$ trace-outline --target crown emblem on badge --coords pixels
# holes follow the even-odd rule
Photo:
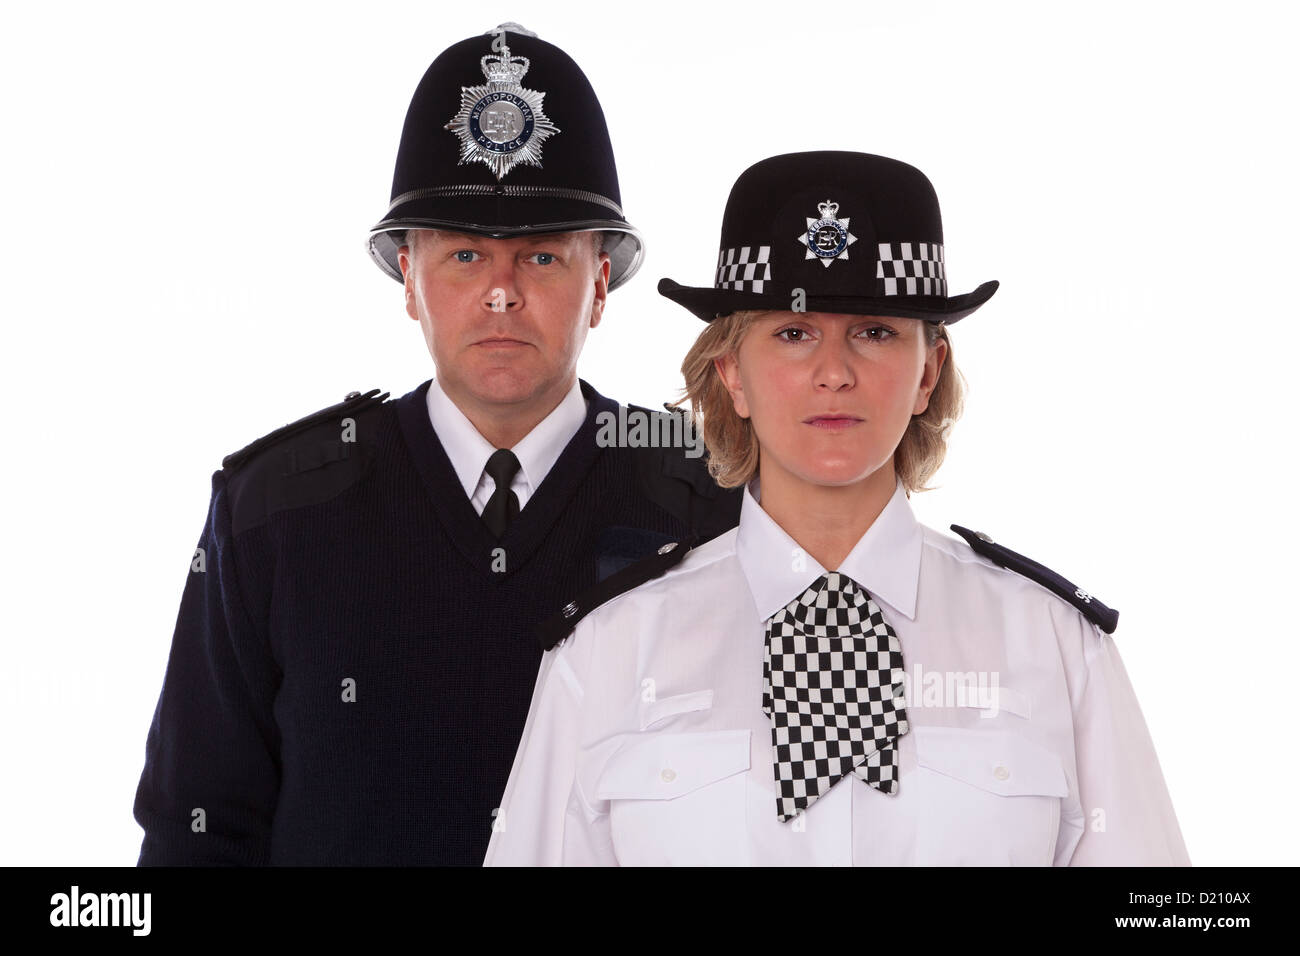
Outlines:
[[[444,127],[457,135],[461,142],[459,164],[481,162],[488,166],[499,181],[517,165],[541,166],[541,147],[546,139],[560,131],[543,112],[544,92],[524,89],[520,84],[530,65],[528,58],[512,55],[505,39],[505,31],[499,28],[492,42],[493,54],[482,57],[480,64],[487,84],[461,88],[461,106],[459,112]]]
[[[849,259],[848,246],[858,239],[849,232],[849,218],[837,219],[839,204],[829,199],[818,204],[819,218],[806,217],[807,227],[796,239],[806,250],[805,259],[819,259],[824,267],[828,268],[835,259]]]
[[[518,84],[529,68],[530,62],[527,58],[512,56],[508,47],[503,45],[501,56],[486,55],[480,61],[482,70],[489,83],[508,84]]]

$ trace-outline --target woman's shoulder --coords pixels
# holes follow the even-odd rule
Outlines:
[[[663,600],[670,592],[673,602],[682,603],[693,594],[703,597],[718,588],[718,576],[727,574],[735,558],[737,529],[733,528],[696,547],[689,541],[672,543],[616,572],[572,600],[555,615],[540,625],[538,635],[545,651],[564,642],[581,622],[606,623],[645,603]]]
[[[650,576],[640,575],[632,579],[592,612],[608,617],[628,605],[643,600],[657,600],[670,594],[673,600],[680,601],[695,592],[710,591],[717,586],[717,576],[729,573],[736,556],[736,541],[738,530],[734,528],[702,544],[686,548],[677,560],[662,571],[655,569],[650,558],[641,562],[650,566],[647,570]]]
[[[1117,625],[1118,613],[1088,591],[1074,583],[1055,570],[997,541],[989,534],[954,524],[949,527],[955,536],[921,524],[923,545],[955,574],[984,576],[1021,593],[1046,593],[1067,604],[1106,633],[1112,633]]]

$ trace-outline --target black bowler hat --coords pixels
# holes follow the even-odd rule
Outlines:
[[[602,231],[611,261],[610,290],[629,280],[643,261],[643,240],[623,213],[613,153],[601,105],[586,77],[568,54],[512,22],[449,47],[432,62],[416,89],[405,120],[387,213],[371,230],[367,245],[372,258],[389,276],[402,281],[396,253],[408,228],[438,228],[499,238],[572,231]]]
[[[778,155],[758,162],[742,173],[731,191],[724,215],[714,287],[685,287],[667,278],[659,280],[658,291],[706,321],[740,310],[785,310],[908,317],[950,324],[971,313],[994,294],[999,282],[987,281],[970,293],[948,296],[939,202],[930,181],[916,168],[893,159],[856,152],[824,151]]]

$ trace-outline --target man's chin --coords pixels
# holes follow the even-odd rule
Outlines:
[[[466,381],[466,385],[478,401],[485,404],[505,405],[529,402],[535,400],[541,392],[545,391],[547,384],[540,375],[527,373],[523,370],[494,368],[488,369]]]

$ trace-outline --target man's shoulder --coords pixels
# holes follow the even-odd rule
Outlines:
[[[637,478],[644,495],[707,540],[738,524],[743,489],[719,487],[709,469],[707,450],[688,410],[667,405],[658,410],[630,403],[617,403],[617,412],[600,412],[596,422],[598,443],[626,448],[635,457]]]
[[[318,503],[339,494],[361,477],[372,456],[370,452],[378,418],[391,406],[388,393],[375,388],[366,392],[352,391],[341,402],[312,412],[259,438],[222,459],[222,472],[229,495],[234,535],[259,524],[275,512],[304,505]]]

